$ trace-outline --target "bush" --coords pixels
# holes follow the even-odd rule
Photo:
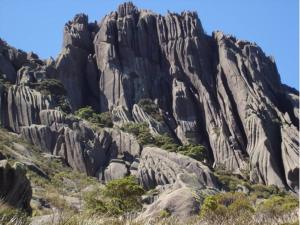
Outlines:
[[[112,216],[121,215],[126,213],[135,212],[142,208],[141,197],[144,193],[144,189],[139,185],[137,184],[136,180],[133,176],[129,176],[124,178],[115,180],[108,182],[104,188],[88,193],[85,197],[86,208],[89,213],[96,214],[98,213]]]
[[[285,192],[280,190],[279,188],[274,185],[267,186],[265,185],[259,184],[255,184],[251,186],[252,190],[251,190],[256,197],[260,198],[264,198],[266,199],[273,195],[282,195],[282,196],[286,194]]]
[[[272,196],[268,199],[264,200],[259,206],[258,208],[261,212],[273,215],[280,215],[291,211],[299,207],[299,203],[297,199],[289,195],[285,196],[281,196],[276,195]]]
[[[121,128],[121,130],[132,134],[136,136],[138,141],[141,145],[148,145],[155,144],[155,140],[153,136],[151,134],[147,124],[145,123],[125,123]]]
[[[200,217],[210,222],[216,224],[230,219],[228,218],[234,218],[235,221],[240,221],[240,224],[245,224],[241,221],[245,221],[249,217],[255,212],[253,207],[251,203],[246,195],[242,193],[233,193],[227,192],[229,193],[220,193],[216,195],[206,197],[202,205],[200,213]]]
[[[138,104],[143,110],[145,112],[151,116],[156,120],[161,122],[163,119],[159,112],[159,108],[158,107],[151,99],[147,98],[145,99],[141,99],[138,103]]]
[[[167,210],[161,210],[159,213],[159,217],[162,218],[167,218],[171,216],[171,212],[170,211],[166,209]]]
[[[44,95],[49,95],[62,96],[66,96],[67,93],[63,85],[59,80],[53,79],[46,79],[36,83],[30,83],[29,86],[40,92]]]
[[[178,152],[182,154],[190,157],[195,159],[199,161],[203,161],[207,160],[207,152],[204,146],[200,145],[190,144],[187,145],[179,146],[177,150]]]
[[[166,150],[174,152],[177,152],[178,148],[178,146],[170,136],[166,134],[162,134],[164,135],[159,135],[155,136],[155,139],[154,144],[159,147]]]
[[[92,106],[86,106],[88,107],[81,108],[75,112],[75,115],[79,117],[97,125],[101,127],[112,127],[113,125],[110,112],[104,112],[99,114],[94,111],[91,107]]]

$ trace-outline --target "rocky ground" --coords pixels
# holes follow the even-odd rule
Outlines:
[[[40,224],[52,223],[77,224],[84,221],[95,225],[95,220],[108,224],[123,222],[116,217],[127,218],[128,223],[149,223],[234,224],[283,224],[297,221],[298,202],[294,199],[299,188],[299,92],[281,83],[274,60],[266,55],[255,43],[242,41],[218,31],[210,35],[205,34],[196,12],[170,13],[163,17],[148,10],[139,10],[131,3],[124,3],[114,12],[107,15],[98,23],[89,23],[87,15],[78,14],[64,26],[63,49],[57,59],[41,60],[35,53],[27,53],[12,47],[0,39],[0,111],[1,115],[0,148],[0,195],[3,220],[10,221],[18,211],[17,217],[25,223]],[[108,215],[110,202],[115,196],[108,196],[105,188],[117,180],[116,186],[124,183],[128,176],[133,176],[139,186],[131,186],[144,191],[132,194],[134,202],[135,213],[128,212],[120,206],[116,215]],[[98,210],[90,220],[89,201],[84,196],[94,194],[94,208]],[[124,196],[118,199],[120,205],[125,204]],[[242,208],[242,213],[236,214]]]

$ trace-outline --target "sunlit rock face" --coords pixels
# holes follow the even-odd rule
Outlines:
[[[63,156],[72,167],[104,180],[124,176],[132,172],[131,165],[139,161],[143,147],[137,145],[130,135],[109,130],[101,134],[96,134],[85,122],[66,119],[52,110],[57,110],[56,102],[49,96],[27,86],[28,82],[37,82],[50,78],[57,78],[63,83],[73,111],[90,104],[98,112],[112,111],[115,126],[128,122],[146,122],[154,134],[168,132],[181,144],[195,143],[204,145],[208,149],[211,165],[239,173],[249,167],[251,180],[255,182],[298,190],[299,176],[299,142],[298,138],[299,126],[299,92],[281,83],[274,60],[266,55],[256,44],[240,40],[218,31],[210,35],[206,35],[196,12],[170,13],[163,16],[147,10],[139,10],[131,3],[124,3],[114,12],[109,13],[99,23],[89,23],[87,16],[83,14],[77,15],[65,25],[63,37],[63,49],[57,59],[41,60],[35,55],[17,50],[1,42],[0,53],[0,74],[13,85],[6,89],[0,86],[1,116],[2,124],[7,128],[22,135],[33,143],[43,146],[49,152]],[[158,121],[138,106],[141,99],[151,99],[158,107],[158,112],[164,120]],[[52,136],[47,142],[40,140],[44,136]],[[124,157],[124,150],[129,158]],[[112,149],[111,143],[115,143]]]

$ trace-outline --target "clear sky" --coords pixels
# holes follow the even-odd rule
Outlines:
[[[205,31],[209,34],[215,30],[220,30],[228,34],[232,34],[238,38],[255,42],[263,49],[266,54],[274,56],[281,76],[282,82],[298,89],[299,78],[298,74],[299,60],[298,49],[299,51],[299,22],[298,18],[299,10],[299,0],[132,0],[132,2],[140,8],[148,9],[161,14],[166,14],[167,10],[174,12],[180,12],[184,10],[197,11]],[[76,14],[82,12],[88,15],[90,21],[99,20],[107,13],[116,10],[118,5],[125,1],[115,0],[0,0],[0,37],[7,41],[11,45],[25,51],[32,51],[38,54],[41,58],[56,57],[60,50],[62,43],[62,34],[64,24]]]

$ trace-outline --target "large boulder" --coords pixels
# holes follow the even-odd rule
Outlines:
[[[199,183],[197,178],[195,174],[187,174],[179,173],[177,175],[175,183],[164,188],[160,187],[155,190],[160,192],[157,198],[151,204],[145,205],[145,210],[139,215],[139,219],[148,220],[154,219],[160,217],[163,212],[166,212],[182,221],[186,221],[192,216],[199,214],[200,208],[201,210],[201,205],[206,196],[215,194],[219,191],[217,189],[206,187],[201,183]]]

